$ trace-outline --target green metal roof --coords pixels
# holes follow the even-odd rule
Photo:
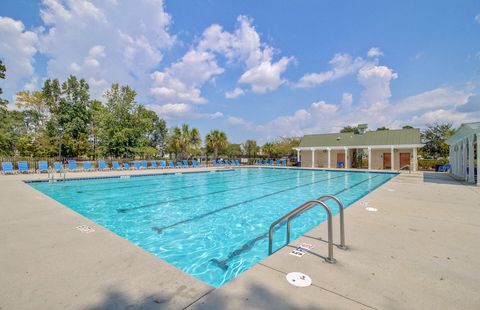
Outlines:
[[[310,135],[305,135],[301,140],[300,147],[330,147],[353,146],[394,145],[404,145],[421,144],[420,130],[416,128],[411,129],[388,130],[372,131],[368,131],[363,134],[345,133],[318,134]]]

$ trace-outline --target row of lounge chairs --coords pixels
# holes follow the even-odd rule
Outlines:
[[[239,166],[240,164],[238,160],[213,160],[212,163],[213,166]]]
[[[286,160],[282,160],[276,159],[278,160],[257,160],[257,165],[275,166],[286,166]]]
[[[36,168],[30,167],[26,161],[19,161],[17,164],[17,170],[14,169],[14,165],[10,162],[2,162],[1,170],[2,174],[41,172],[80,171],[109,170],[129,170],[150,169],[199,167],[204,166],[199,162],[193,159],[190,163],[186,160],[176,162],[170,161],[168,162],[164,160],[158,161],[149,161],[144,160],[140,161],[134,161],[131,163],[123,163],[121,164],[117,161],[113,161],[110,166],[104,161],[98,161],[96,167],[92,166],[92,162],[86,161],[81,163],[81,167],[75,160],[71,160],[65,165],[60,162],[55,162],[51,168],[47,161],[39,161]]]

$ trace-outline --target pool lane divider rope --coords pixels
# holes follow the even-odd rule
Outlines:
[[[304,187],[334,179],[344,177],[344,174],[336,177],[330,178],[326,178],[313,182],[296,186],[266,194],[258,197],[246,200],[230,205],[204,213],[192,218],[177,222],[173,224],[167,226],[161,227],[152,227],[152,229],[160,233],[164,230],[186,223],[203,218],[216,213],[219,212],[236,207],[240,205],[248,203],[268,197],[281,193]],[[312,177],[310,175],[304,177]],[[296,180],[299,177],[295,177]],[[274,183],[273,181],[268,183]],[[285,180],[280,180],[283,181]],[[250,187],[252,186],[247,186]]]
[[[183,201],[195,198],[202,197],[210,195],[222,193],[229,192],[241,189],[250,188],[256,186],[264,185],[296,179],[303,178],[311,178],[313,174],[308,174],[310,175],[300,176],[296,175],[292,177],[281,179],[277,179],[272,181],[264,182],[242,186],[226,189],[215,191],[205,193],[198,195],[183,197],[175,199],[163,201],[159,201],[152,203],[130,208],[121,208],[117,209],[117,212],[122,213],[126,213],[130,211],[146,208],[152,207],[174,202]],[[176,188],[171,190],[177,190]]]
[[[256,238],[250,240],[229,254],[226,258],[222,259],[211,259],[210,262],[214,263],[218,267],[226,271],[229,267],[227,263],[233,258],[249,250],[259,241],[269,236],[267,232],[257,236]],[[380,175],[375,176],[361,181],[351,186],[346,187],[332,195],[337,196],[344,192],[379,176]],[[279,225],[274,228],[274,232],[281,228],[285,226],[284,222],[283,224]],[[295,218],[300,215],[292,217]]]

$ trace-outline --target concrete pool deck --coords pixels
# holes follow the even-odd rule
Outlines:
[[[219,289],[215,289],[177,269],[173,266],[87,219],[37,191],[20,181],[24,179],[46,179],[46,175],[24,175],[0,176],[0,309],[257,309],[480,309],[480,246],[480,188],[462,184],[445,174],[416,173],[401,174],[354,204],[345,211],[347,251],[333,249],[337,264],[326,264],[321,257],[326,254],[325,233],[326,224],[322,224]],[[313,285],[304,289],[291,286],[285,279],[286,272],[301,271],[312,277]],[[153,173],[149,171],[67,173],[67,177],[74,177]],[[313,251],[300,258],[289,255],[293,247],[303,242],[314,244]],[[74,228],[85,224],[95,229],[94,233],[84,234]],[[334,221],[334,240],[338,242],[338,217]],[[377,208],[377,212],[366,212],[365,206]]]

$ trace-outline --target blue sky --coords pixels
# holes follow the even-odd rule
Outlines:
[[[138,101],[154,110],[171,125],[187,122],[199,128],[204,135],[212,129],[223,129],[234,143],[253,138],[262,143],[280,136],[296,136],[304,134],[337,131],[344,126],[367,122],[371,129],[383,126],[398,128],[406,124],[421,127],[436,121],[447,121],[456,124],[480,120],[479,77],[480,61],[480,2],[476,1],[312,1],[163,1],[157,0],[121,1],[46,0],[42,1],[3,0],[0,15],[0,56],[7,66],[7,80],[1,83],[7,97],[14,103],[14,94],[21,89],[38,89],[46,78],[64,78],[72,73],[89,81],[94,96],[98,98],[111,83],[129,84],[139,93]]]

